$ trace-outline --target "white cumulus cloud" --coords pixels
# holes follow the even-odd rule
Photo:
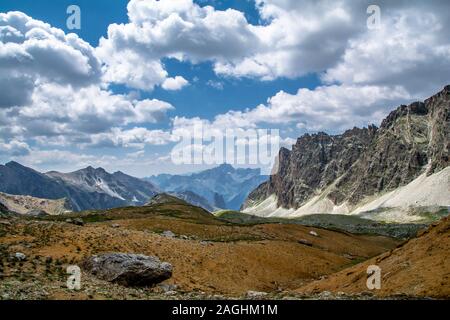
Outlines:
[[[180,76],[177,76],[173,78],[168,78],[163,82],[162,87],[163,89],[168,90],[174,91],[182,89],[184,87],[190,83],[184,78]]]
[[[34,19],[20,12],[0,13],[0,88],[0,107],[5,108],[24,105],[30,102],[30,98],[37,83],[54,82],[79,87],[99,82],[101,75],[101,63],[94,53],[94,49],[86,42],[73,33],[65,34],[62,30],[52,27],[48,24]]]

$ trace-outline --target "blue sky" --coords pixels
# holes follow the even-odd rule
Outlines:
[[[211,63],[206,62],[194,65],[190,63],[182,63],[172,59],[166,59],[164,63],[169,73],[180,75],[191,81],[191,85],[181,91],[171,92],[158,88],[151,92],[141,92],[142,97],[150,97],[170,102],[177,107],[177,115],[192,117],[197,116],[210,119],[231,109],[236,110],[250,108],[262,103],[281,90],[294,94],[301,87],[313,89],[319,84],[318,76],[314,74],[294,79],[281,78],[270,81],[260,81],[256,79],[230,79],[216,76],[212,70]],[[40,0],[36,1],[30,0],[17,1],[11,0],[4,0],[0,5],[0,12],[19,10],[35,18],[46,22],[69,33],[74,32],[93,46],[97,45],[100,38],[106,36],[108,26],[113,23],[128,23],[126,8],[128,0],[97,0],[93,1],[85,0]],[[242,0],[222,1],[211,1],[201,0],[196,2],[203,6],[208,5],[213,5],[220,10],[232,8],[242,11],[250,23],[255,24],[261,23],[258,12],[253,1]],[[67,15],[65,13],[68,6],[73,4],[78,5],[82,13],[82,30],[68,30],[66,26]],[[224,87],[219,89],[208,85],[209,80],[220,84]],[[116,92],[124,92],[128,89],[123,86],[112,86]],[[198,82],[194,82],[193,78],[198,78]]]
[[[16,160],[37,169],[70,171],[89,165],[102,166],[111,171],[120,170],[139,176],[163,172],[186,172],[207,168],[207,164],[182,166],[174,164],[169,155],[176,144],[176,134],[191,129],[195,123],[201,123],[211,132],[224,131],[228,128],[249,129],[268,128],[281,130],[281,146],[289,147],[301,134],[322,131],[334,134],[353,127],[379,123],[396,105],[426,98],[448,83],[449,55],[444,54],[449,47],[447,31],[449,5],[441,1],[380,2],[381,19],[374,30],[367,25],[369,1],[352,2],[252,0],[132,0],[129,7],[126,0],[38,0],[2,0],[0,7],[0,41],[0,72],[0,84],[4,89],[0,96],[0,161]],[[66,26],[68,5],[78,5],[81,10],[81,30],[68,30]],[[70,32],[75,32],[79,38],[71,38]],[[41,22],[49,24],[53,29],[43,26]]]

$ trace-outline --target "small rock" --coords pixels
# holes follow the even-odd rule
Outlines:
[[[118,224],[112,224],[111,227],[114,228],[120,228],[120,225]]]
[[[249,291],[248,291],[246,295],[249,298],[254,299],[266,297],[269,294],[265,292]]]
[[[166,296],[173,296],[179,294],[175,291],[168,291],[164,293]]]
[[[48,216],[48,213],[42,210],[36,209],[34,209],[27,212],[28,217],[29,216],[36,217],[43,217]]]
[[[175,238],[176,236],[173,232],[168,230],[169,231],[164,231],[161,235],[168,238]]]
[[[364,291],[360,293],[361,296],[366,297],[371,297],[375,295],[371,292],[367,291]]]
[[[301,239],[297,241],[299,242],[297,243],[311,247],[313,246],[313,244],[307,240],[305,239]]]
[[[171,291],[175,291],[178,287],[177,285],[167,284],[159,284],[158,286],[162,291],[166,293]]]
[[[14,255],[14,258],[18,261],[25,261],[27,257],[26,256],[26,255],[20,252],[16,252]]]
[[[320,293],[319,296],[322,299],[331,299],[332,297],[332,293],[328,291],[324,291]]]
[[[180,238],[184,240],[189,240],[189,237],[185,235],[181,235]]]
[[[350,260],[354,260],[356,258],[350,254],[344,254],[343,257]]]
[[[314,231],[310,231],[309,234],[313,236],[318,237],[319,236],[318,233],[317,233]]]
[[[73,220],[73,224],[77,225],[78,226],[84,226],[84,221],[82,219],[78,218],[77,218]]]
[[[80,218],[77,218],[73,219],[69,218],[65,220],[66,223],[73,224],[78,226],[82,226],[84,225],[84,221]]]

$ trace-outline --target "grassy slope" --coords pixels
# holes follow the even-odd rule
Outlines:
[[[263,224],[238,224],[218,219],[203,209],[179,203],[165,203],[149,207],[116,209],[105,211],[86,212],[42,219],[23,218],[9,219],[9,224],[0,224],[0,252],[0,259],[3,265],[4,279],[0,281],[0,291],[11,292],[16,286],[19,293],[26,284],[36,283],[36,291],[44,288],[51,293],[51,297],[68,296],[63,284],[67,278],[63,271],[66,264],[79,264],[84,257],[104,252],[125,252],[155,255],[174,265],[174,276],[168,282],[178,284],[180,291],[191,292],[195,290],[236,296],[251,290],[275,292],[279,289],[290,290],[321,276],[338,271],[359,261],[364,260],[395,247],[399,242],[389,238],[351,234],[292,224],[267,223]],[[105,292],[106,298],[123,297],[108,283],[96,284],[86,275],[86,287],[96,286],[95,292]],[[28,260],[20,265],[11,265],[7,257],[15,252],[24,252]],[[83,219],[86,224],[82,227],[63,222],[69,217]],[[160,232],[170,230],[176,234],[176,238],[163,237]],[[143,298],[153,289],[145,289],[139,296]],[[82,290],[76,297],[84,298],[89,294]],[[306,240],[311,246],[300,244],[299,240]],[[319,233],[318,237],[311,235],[310,230]]]
[[[424,224],[399,224],[375,222],[371,220],[362,218],[355,216],[331,214],[315,214],[302,217],[289,219],[283,218],[264,218],[245,214],[245,213],[233,211],[220,211],[215,216],[222,220],[234,223],[243,224],[261,224],[270,223],[297,224],[318,227],[333,230],[340,230],[356,234],[374,234],[394,237],[403,239],[412,237],[416,235],[418,231],[426,227]]]

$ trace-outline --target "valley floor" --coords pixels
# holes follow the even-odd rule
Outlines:
[[[248,291],[265,292],[269,295],[255,295],[259,298],[278,299],[326,299],[331,298],[354,299],[367,299],[375,297],[363,289],[359,283],[365,284],[365,279],[342,279],[343,289],[319,280],[329,277],[335,285],[339,280],[340,271],[349,268],[360,275],[365,275],[364,264],[358,264],[386,252],[395,252],[402,241],[387,237],[368,235],[355,235],[341,231],[334,231],[300,225],[275,223],[246,225],[230,223],[196,211],[188,214],[175,205],[162,208],[127,208],[112,210],[106,213],[92,213],[80,216],[85,222],[84,226],[77,226],[57,217],[49,219],[23,218],[0,218],[0,299],[201,299],[248,298]],[[91,275],[83,273],[81,291],[72,291],[66,288],[67,275],[65,271],[68,265],[78,265],[88,256],[107,252],[121,252],[153,255],[172,264],[174,271],[171,279],[153,288],[127,288],[96,279]],[[440,291],[385,291],[387,295],[394,296],[401,293],[420,296],[446,293],[448,288]],[[22,261],[16,261],[10,257],[18,252],[22,253],[27,257]],[[175,233],[174,237],[163,235],[167,229]],[[426,261],[423,268],[434,261]],[[442,267],[449,271],[448,263]],[[442,259],[449,258],[444,253]],[[349,289],[345,290],[346,283]]]

